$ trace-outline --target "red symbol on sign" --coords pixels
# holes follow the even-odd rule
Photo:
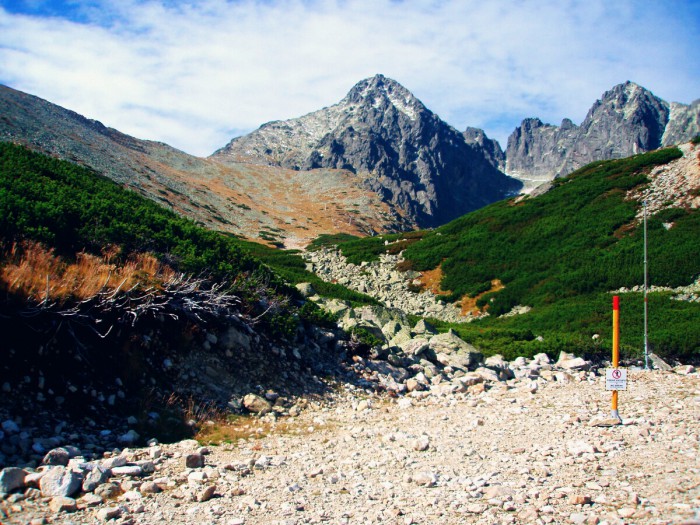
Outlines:
[[[615,379],[620,379],[622,375],[622,373],[620,370],[616,369],[612,371],[612,377]]]

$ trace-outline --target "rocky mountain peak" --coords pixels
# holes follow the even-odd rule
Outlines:
[[[358,176],[358,183],[377,194],[403,217],[405,227],[430,227],[442,224],[518,190],[522,185],[497,170],[498,161],[491,161],[484,152],[429,110],[406,88],[397,82],[382,75],[375,75],[356,84],[338,104],[295,119],[269,123],[248,135],[234,139],[227,145],[214,153],[211,158],[222,163],[243,162],[281,166],[298,170],[328,168],[349,170]]]
[[[390,105],[412,120],[416,118],[418,114],[426,110],[425,106],[407,89],[398,82],[383,75],[378,74],[373,77],[359,81],[339,104],[339,106],[359,105],[384,110]]]
[[[531,118],[525,119],[509,138],[506,153],[506,172],[524,181],[527,190],[558,176],[563,176],[593,161],[620,158],[687,141],[700,131],[700,101],[689,105],[666,102],[645,88],[629,80],[607,91],[592,106],[580,126],[576,126],[570,119],[564,119],[560,126],[542,123],[539,119]]]
[[[481,128],[467,127],[463,134],[464,139],[467,143],[476,147],[481,150],[488,161],[496,168],[505,172],[505,154],[497,140],[489,138]]]

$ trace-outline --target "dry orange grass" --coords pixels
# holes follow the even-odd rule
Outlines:
[[[472,298],[467,295],[463,296],[460,302],[461,308],[461,313],[465,316],[471,314],[476,316],[482,313],[482,312],[476,305],[477,301],[484,295],[491,292],[496,292],[506,288],[498,278],[491,281],[491,287],[488,291],[483,292]],[[488,305],[484,305],[483,312],[484,312],[488,310]]]
[[[421,286],[425,289],[430,291],[436,295],[447,295],[449,292],[442,290],[440,286],[443,276],[441,266],[439,266],[433,270],[428,270],[421,272],[421,278],[420,276]]]
[[[127,290],[140,286],[156,286],[173,278],[175,273],[172,269],[162,264],[151,254],[137,254],[120,266],[110,262],[118,253],[118,249],[112,248],[106,251],[101,257],[82,252],[76,255],[76,261],[70,263],[55,255],[54,251],[34,242],[16,244],[2,257],[6,262],[0,270],[0,280],[8,291],[37,302],[50,301],[64,302],[68,299],[84,300],[94,296],[101,291]]]

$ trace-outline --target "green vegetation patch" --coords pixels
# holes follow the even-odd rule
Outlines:
[[[347,234],[321,235],[308,246],[310,250],[331,246],[337,246],[349,262],[355,264],[366,262],[378,261],[381,254],[398,254],[424,237],[427,232],[423,231],[413,231],[395,234],[388,234],[372,237],[360,238]]]
[[[420,239],[405,247],[402,269],[429,270],[442,267],[442,289],[453,293],[440,299],[451,302],[465,296],[475,297],[491,288],[491,281],[499,279],[505,288],[479,296],[477,306],[488,309],[490,317],[467,324],[450,325],[434,321],[441,330],[452,328],[487,355],[502,354],[509,359],[545,352],[555,359],[562,350],[590,357],[610,358],[611,290],[638,285],[644,282],[643,229],[636,216],[642,204],[624,199],[627,191],[647,183],[649,169],[683,156],[678,148],[668,148],[620,160],[596,162],[553,182],[554,188],[539,197],[498,202],[462,217],[431,232],[421,232]],[[649,284],[674,287],[690,284],[700,275],[700,214],[697,210],[670,208],[648,218]],[[649,311],[649,338],[652,349],[663,356],[695,360],[700,354],[700,304],[671,300],[669,293],[650,294]],[[642,353],[642,298],[640,293],[622,294],[622,353],[627,358],[636,358]],[[357,255],[357,259],[376,257],[387,249],[385,238],[400,239],[400,235],[373,239],[361,239],[339,244],[344,254]],[[518,304],[533,307],[528,314],[499,318]]]
[[[428,270],[441,266],[443,273],[442,289],[453,291],[452,298],[479,293],[492,279],[500,279],[506,287],[501,291],[483,295],[477,306],[488,305],[490,313],[498,315],[508,312],[516,305],[545,306],[569,297],[643,283],[642,246],[642,227],[634,221],[640,203],[625,200],[626,191],[646,182],[645,170],[679,157],[681,153],[676,147],[620,160],[595,163],[555,182],[555,187],[546,194],[519,202],[503,201],[469,214],[438,229],[406,249],[404,256],[415,270]],[[649,236],[650,280],[656,285],[677,286],[690,283],[700,272],[700,245],[697,241],[700,217],[696,210],[674,210],[665,212],[673,216],[674,226],[667,230],[663,224],[666,220],[664,213],[649,219],[648,232]]]
[[[265,262],[273,271],[287,282],[293,285],[306,282],[310,283],[316,292],[321,296],[349,301],[352,305],[379,304],[377,300],[367,295],[349,289],[341,285],[324,281],[315,274],[306,269],[306,263],[297,250],[284,250],[270,247],[257,243],[240,241],[241,247],[251,255]]]
[[[462,337],[482,350],[486,355],[500,354],[511,360],[519,356],[531,357],[543,351],[556,360],[562,350],[592,359],[610,359],[612,344],[612,293],[598,293],[567,298],[555,303],[535,308],[526,314],[502,318],[489,317],[469,324],[450,324],[435,322],[443,331],[451,327]],[[660,355],[677,358],[682,361],[698,359],[700,351],[700,303],[674,300],[671,293],[649,293],[648,314],[648,327],[650,350]],[[621,354],[624,359],[640,359],[643,355],[643,308],[644,302],[642,293],[620,293],[620,334]]]
[[[85,168],[30,151],[22,147],[0,142],[0,238],[6,241],[33,240],[54,248],[58,254],[70,257],[81,251],[100,254],[106,246],[115,245],[121,247],[121,257],[125,258],[136,252],[151,252],[181,271],[195,274],[206,273],[218,278],[233,278],[243,272],[267,272],[260,262],[241,249],[234,240],[196,225],[193,221],[183,218],[134,192],[129,191]]]
[[[179,271],[208,277],[219,282],[226,282],[251,302],[251,309],[262,293],[278,295],[279,304],[287,304],[290,298],[299,299],[298,293],[287,285],[310,281],[320,295],[348,300],[358,304],[376,304],[373,299],[336,284],[325,283],[305,269],[305,263],[297,252],[287,252],[240,240],[231,235],[208,230],[86,168],[37,153],[9,143],[0,143],[0,241],[9,244],[25,240],[36,241],[54,249],[57,254],[71,260],[81,251],[98,255],[110,247],[119,246],[118,254],[113,262],[125,262],[134,253],[149,252]],[[321,316],[312,306],[298,312],[291,306],[269,314],[265,318],[273,333],[293,334],[298,319],[313,321]]]

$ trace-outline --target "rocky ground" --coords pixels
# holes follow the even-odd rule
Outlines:
[[[416,272],[399,272],[396,268],[397,264],[402,261],[402,257],[398,255],[382,254],[378,261],[357,265],[347,262],[346,258],[336,249],[325,248],[315,251],[309,251],[304,254],[307,261],[307,269],[317,274],[324,280],[337,283],[375,298],[382,302],[385,306],[411,314],[440,319],[447,322],[468,322],[474,319],[471,315],[462,315],[460,307],[453,304],[438,301],[435,295],[428,290],[417,293],[410,291],[410,285],[420,285],[420,274]]]
[[[9,492],[0,506],[1,523],[93,523],[138,524],[167,523],[274,524],[329,523],[417,523],[584,523],[635,524],[700,523],[700,382],[692,366],[677,367],[672,371],[630,370],[628,390],[620,393],[619,409],[623,425],[608,426],[611,393],[605,391],[604,378],[593,371],[566,370],[541,358],[527,363],[521,360],[506,365],[517,377],[506,380],[470,372],[451,381],[436,381],[427,388],[394,397],[342,382],[323,402],[309,404],[301,414],[265,437],[241,439],[231,444],[204,447],[192,440],[105,453],[104,458],[87,462],[69,447],[51,452],[38,469],[7,468],[0,477],[0,491]],[[538,369],[539,375],[528,374],[527,369]],[[262,426],[268,415],[256,420]]]

